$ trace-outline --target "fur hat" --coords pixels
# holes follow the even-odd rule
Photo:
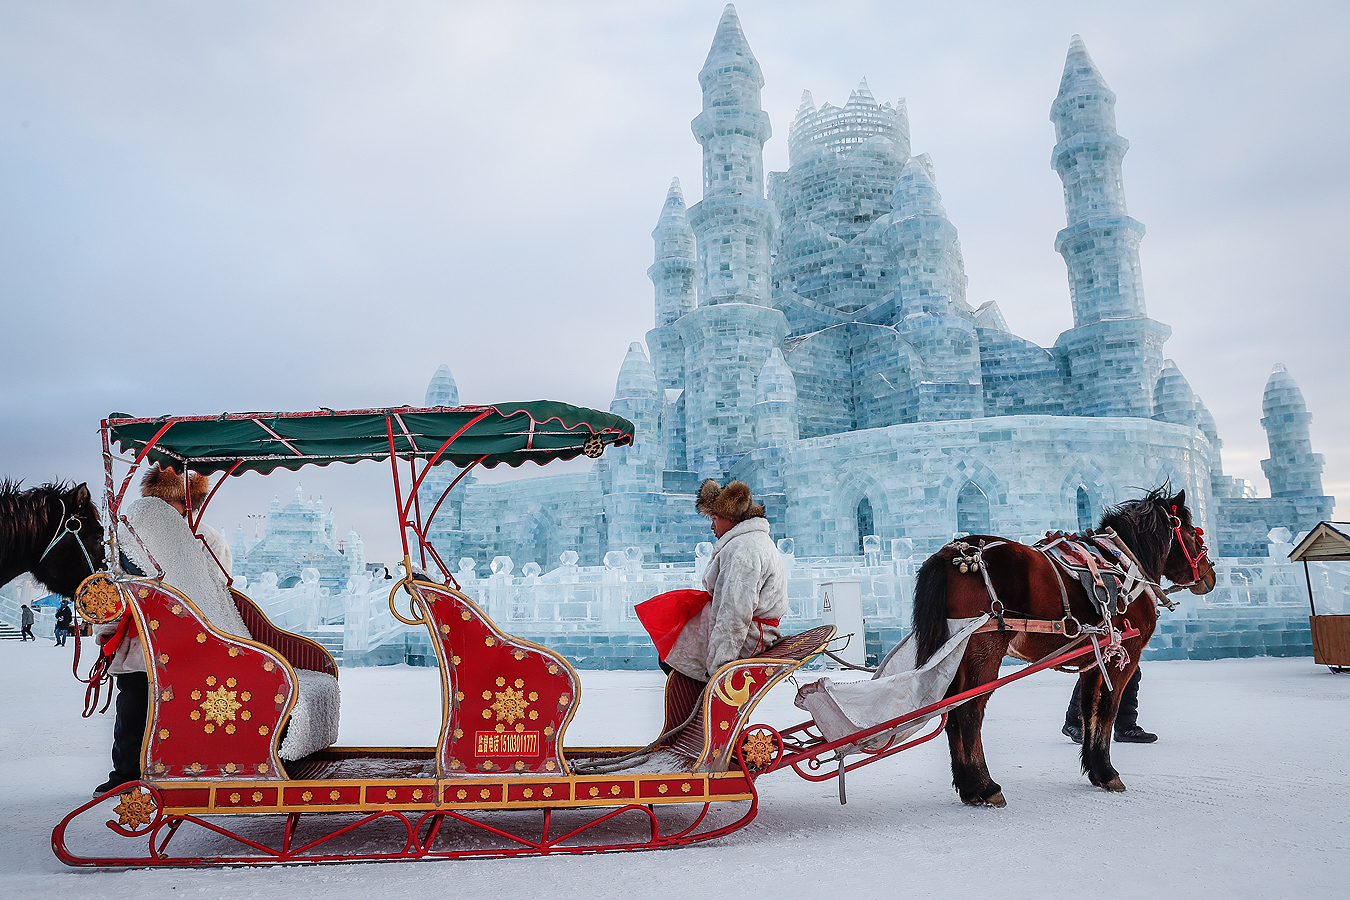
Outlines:
[[[141,482],[140,488],[142,496],[159,498],[168,502],[185,503],[185,498],[183,477],[170,468],[165,468],[155,465],[148,469]],[[192,497],[192,508],[198,511],[206,498],[210,488],[209,477],[200,473],[191,473]]]
[[[724,488],[712,479],[707,479],[701,484],[696,503],[696,508],[699,513],[709,518],[716,515],[737,523],[753,518],[765,518],[765,511],[762,505],[752,503],[751,489],[744,482],[737,480],[729,482]]]

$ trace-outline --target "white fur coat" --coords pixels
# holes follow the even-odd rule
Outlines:
[[[723,665],[733,660],[752,656],[781,638],[780,628],[754,623],[754,618],[780,619],[788,613],[787,580],[781,556],[769,533],[769,522],[763,518],[751,518],[737,524],[716,542],[703,579],[704,589],[712,593],[712,600],[681,632],[666,659],[667,664],[688,676],[706,682]]]
[[[150,560],[151,555],[164,571],[163,582],[188,597],[215,628],[240,637],[251,638],[228,590],[226,575],[221,570],[222,565],[228,571],[232,561],[228,547],[218,532],[208,526],[202,526],[202,535],[220,561],[218,565],[201,541],[193,535],[182,515],[168,503],[156,497],[143,497],[131,505],[125,514],[140,541],[122,525],[118,524],[118,540],[121,549],[131,561],[149,577],[155,577],[157,570]],[[130,635],[117,650],[109,671],[112,675],[146,671],[141,641]]]

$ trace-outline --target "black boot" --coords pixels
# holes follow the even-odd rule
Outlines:
[[[1139,743],[1152,743],[1158,740],[1158,735],[1146,731],[1138,725],[1138,697],[1142,668],[1137,666],[1135,673],[1125,687],[1114,727],[1114,740],[1118,742]]]
[[[1083,743],[1083,733],[1081,711],[1081,682],[1076,680],[1075,684],[1066,713],[1065,722],[1061,732],[1070,738],[1074,743],[1079,744]]]

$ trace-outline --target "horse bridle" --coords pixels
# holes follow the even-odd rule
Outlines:
[[[77,535],[76,543],[85,558],[91,574],[97,571],[87,549],[82,541],[78,540],[78,534],[82,527],[82,521],[78,515],[74,514],[67,515],[63,498],[58,500],[61,506],[61,521],[55,534],[39,558],[39,563],[53,550],[60,541],[68,535]]]
[[[1191,569],[1192,575],[1192,581],[1184,584],[1176,584],[1167,589],[1167,593],[1191,587],[1202,581],[1198,565],[1208,557],[1208,551],[1203,538],[1204,533],[1202,528],[1193,526],[1193,531],[1198,549],[1197,555],[1193,557],[1181,534],[1182,523],[1178,515],[1178,507],[1174,504],[1171,508],[1170,518],[1175,539],[1180,546]]]

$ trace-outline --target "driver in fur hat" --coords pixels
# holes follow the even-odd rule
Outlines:
[[[753,503],[750,488],[742,481],[732,481],[724,487],[710,478],[701,485],[695,506],[699,513],[711,519],[711,529],[717,539],[703,577],[703,588],[713,596],[710,602],[684,626],[664,662],[696,681],[707,682],[719,667],[733,660],[751,657],[776,643],[781,636],[780,620],[789,610],[786,575],[781,556],[771,536],[763,505]]]

